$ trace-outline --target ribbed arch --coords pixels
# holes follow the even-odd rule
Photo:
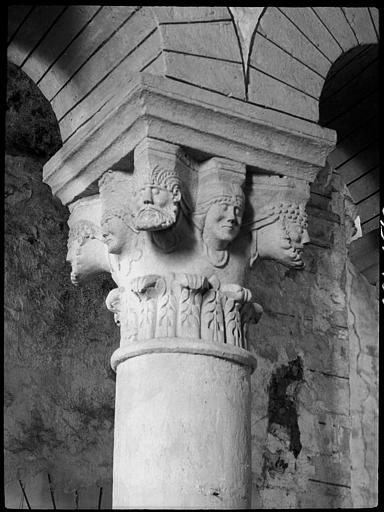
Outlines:
[[[249,65],[249,101],[270,108],[285,112],[293,116],[315,122],[319,121],[319,100],[326,77],[332,65],[342,54],[359,45],[378,43],[378,13],[376,8],[359,7],[355,8],[327,7],[268,7],[263,14],[255,34]]]

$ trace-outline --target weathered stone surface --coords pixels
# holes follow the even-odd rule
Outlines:
[[[194,85],[200,87],[215,91],[226,96],[244,100],[245,98],[245,90],[242,65],[240,61],[235,63],[211,59],[207,59],[197,56],[182,54],[167,53],[165,57],[167,72],[169,77],[181,80]]]
[[[33,47],[39,43],[40,35],[36,29],[37,25],[43,32],[49,29],[51,25],[65,8],[65,6],[55,5],[49,6],[38,6],[27,19],[25,25],[24,25],[22,34],[16,32],[13,37],[12,44],[9,48],[8,53],[8,59],[15,65],[20,66],[23,64],[29,53],[29,48]]]
[[[135,6],[104,6],[72,43],[69,47],[54,64],[50,73],[46,74],[39,84],[40,89],[49,100],[52,100],[59,91],[65,84],[68,78],[74,75],[76,72],[98,48],[102,46],[103,42],[108,39],[131,14],[135,10]]]
[[[112,449],[113,403],[114,383],[108,367],[108,354],[115,343],[109,332],[114,329],[109,313],[103,307],[103,288],[112,285],[107,277],[101,277],[81,293],[75,293],[68,279],[68,269],[61,255],[66,249],[66,213],[63,207],[52,200],[49,189],[41,183],[41,165],[30,158],[20,157],[7,157],[7,174],[12,171],[29,184],[32,194],[6,206],[5,215],[6,228],[5,235],[6,257],[5,289],[7,294],[5,306],[5,377],[8,400],[5,415],[5,441],[8,452],[6,459],[5,472],[7,481],[26,476],[49,467],[58,486],[66,486],[72,489],[110,478],[107,460],[111,465]],[[100,374],[105,376],[104,384],[100,387]],[[98,295],[99,302],[93,302]]]
[[[368,7],[343,7],[342,9],[356,36],[359,44],[364,44],[377,43],[378,41],[377,35],[369,13]]]
[[[354,47],[357,42],[353,32],[340,7],[312,7],[321,20],[330,30],[335,37],[342,48],[346,51]]]
[[[317,48],[313,45],[308,40],[292,22],[285,17],[276,7],[269,7],[261,19],[258,31],[300,60],[316,71],[325,78],[330,67],[330,61],[319,52]],[[255,47],[253,51],[258,51]]]
[[[329,36],[329,32],[327,31],[327,27],[322,24],[312,9],[301,7],[283,7],[279,9],[296,25],[300,27],[303,32],[307,37],[319,50],[323,54],[332,62],[333,62],[341,55],[342,51],[336,40]]]
[[[5,143],[5,148],[8,155],[28,156],[46,160],[61,148],[61,139],[57,127],[57,122],[48,102],[31,83],[27,76],[18,70],[14,64],[8,62],[8,76]]]
[[[198,24],[195,23],[182,25],[176,24],[165,25],[160,28],[163,40],[163,51],[173,51],[205,57],[222,60],[226,59],[241,63],[241,57],[235,32],[232,21],[224,22],[213,22],[208,25],[206,23]],[[172,74],[172,67],[166,71],[168,75]],[[199,66],[195,66],[195,70],[199,68]],[[201,69],[200,71],[195,74],[201,74]]]
[[[185,22],[185,23],[202,21],[200,22],[214,21],[218,19],[223,20],[228,19],[228,22],[231,18],[227,7],[212,7],[207,6],[189,7],[180,7],[174,6],[170,7],[160,6],[152,7],[152,9],[156,15],[157,19],[160,24],[165,23],[176,23]]]
[[[352,424],[351,447],[351,455],[352,469],[351,474],[353,507],[359,507],[367,506],[374,507],[378,505],[378,483],[377,479],[378,463],[378,363],[378,304],[374,287],[367,282],[350,262],[347,268],[347,290],[349,299],[348,308],[348,323],[350,334],[350,401]]]
[[[91,56],[83,65],[76,74],[76,78],[65,85],[51,102],[52,106],[59,120],[72,108],[82,100],[83,96],[87,96],[96,86],[101,80],[106,78],[117,65],[121,61],[133,51],[139,43],[143,41],[157,26],[149,8],[143,8],[139,10],[134,7],[120,7],[127,21],[114,35],[101,46],[98,52]],[[120,21],[116,29],[120,26],[123,18],[118,17],[116,12],[112,11],[115,22]],[[98,105],[102,104],[102,94],[97,101]],[[158,49],[154,52],[154,56],[158,53]]]
[[[52,197],[48,187],[42,183],[42,167],[44,160],[57,150],[60,138],[52,112],[27,79],[11,68],[8,86],[7,137],[5,169],[5,334],[4,338],[5,382],[4,438],[5,442],[5,483],[17,486],[8,492],[20,501],[20,489],[17,478],[28,485],[39,471],[49,472],[58,494],[65,489],[72,491],[90,486],[98,482],[102,485],[111,479],[114,378],[108,362],[110,352],[118,341],[118,334],[110,314],[103,306],[105,294],[114,285],[106,275],[102,276],[79,292],[71,284],[68,275],[69,266],[63,257],[66,251],[68,210]],[[33,507],[37,502],[31,501]]]
[[[249,486],[250,452],[248,446],[250,434],[249,423],[249,375],[244,367],[221,359],[180,353],[164,354],[155,353],[133,358],[121,364],[117,370],[117,379],[114,480],[114,507],[157,508],[162,503],[181,509],[190,507],[216,509],[229,508],[240,509],[249,507]],[[124,391],[129,389],[129,398]]]
[[[304,119],[317,122],[318,120],[318,101],[302,92],[251,67],[249,71],[249,82],[248,97],[250,102],[294,115]]]
[[[274,44],[257,32],[254,41],[255,50],[251,53],[250,60],[250,64],[260,70],[271,75],[284,82],[297,88],[305,93],[316,97],[320,97],[323,81],[319,75],[297,60],[288,56],[280,47]]]
[[[341,487],[327,483],[309,481],[306,490],[298,495],[297,500],[297,508],[318,508],[323,509],[344,508],[348,508],[352,506],[352,503],[350,497],[350,487]]]
[[[57,60],[65,49],[97,12],[101,8],[97,6],[74,5],[65,10],[55,26],[55,30],[50,30],[44,39],[35,50],[33,58],[30,56],[23,66],[22,69],[36,84],[47,72],[51,62]]]

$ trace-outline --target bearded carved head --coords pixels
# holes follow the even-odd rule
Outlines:
[[[175,171],[161,168],[159,166],[155,166],[150,175],[142,178],[137,177],[134,195],[134,210],[132,215],[134,228],[140,231],[157,231],[166,229],[175,224],[179,210],[181,198],[181,182]]]

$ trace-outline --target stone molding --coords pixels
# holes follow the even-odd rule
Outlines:
[[[201,339],[206,342],[229,344],[249,351],[248,328],[251,323],[257,323],[262,313],[261,305],[251,302],[252,296],[249,290],[235,284],[224,284],[221,289],[215,288],[205,276],[185,274],[161,276],[152,274],[133,279],[126,288],[122,287],[111,290],[106,300],[107,308],[114,313],[116,323],[121,327],[121,346],[156,338],[181,338]]]
[[[154,340],[150,339],[138,343],[134,343],[128,346],[118,348],[112,355],[111,360],[111,367],[116,372],[119,365],[128,359],[146,354],[161,353],[186,353],[190,354],[210,356],[228,360],[250,368],[250,372],[253,373],[257,366],[256,358],[249,352],[239,347],[228,345],[209,344],[201,341],[188,338],[181,338],[159,338]]]
[[[326,157],[334,147],[336,140],[335,132],[306,121],[230,98],[169,79],[144,73],[140,74],[127,83],[127,91],[123,99],[111,100],[69,140],[44,166],[43,178],[65,205],[86,193],[87,188],[97,181],[107,169],[125,169],[134,149],[146,137],[161,138],[169,143],[185,147],[206,156],[219,156],[241,162],[252,168],[270,173],[289,176],[311,182],[321,167],[325,165]]]

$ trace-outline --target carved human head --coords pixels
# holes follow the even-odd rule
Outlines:
[[[208,197],[205,201],[199,203],[195,213],[196,223],[201,231],[204,242],[216,249],[223,250],[234,240],[239,233],[241,226],[245,200],[243,192],[240,185],[231,183],[226,184],[221,184],[221,186],[206,193]]]
[[[157,165],[153,170],[150,176],[136,182],[136,189],[134,193],[135,209],[133,216],[134,222],[134,226],[137,230],[154,231],[162,230],[171,226],[176,222],[181,196],[181,183],[179,178],[173,170],[162,169]]]
[[[130,213],[121,209],[112,209],[105,212],[101,220],[101,224],[104,242],[105,242],[108,248],[108,252],[112,254],[122,254],[129,244],[129,238],[131,227],[129,223],[130,217]]]
[[[260,258],[275,260],[289,267],[298,268],[302,268],[304,265],[301,255],[304,245],[310,241],[307,229],[307,216],[303,205],[294,204],[294,203],[281,202],[264,208],[260,211],[255,220],[255,227],[257,230],[257,251]]]

